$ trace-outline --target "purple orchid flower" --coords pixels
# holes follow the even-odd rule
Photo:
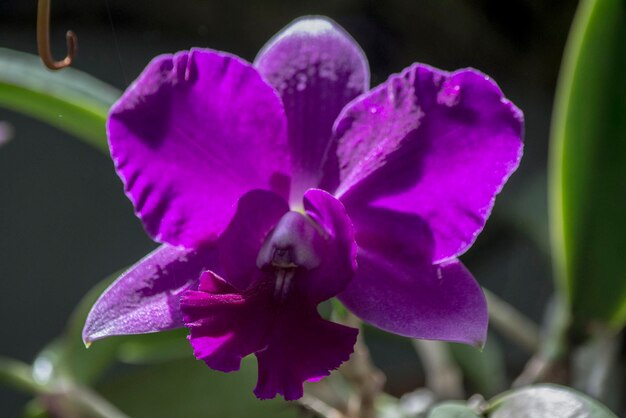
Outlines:
[[[488,77],[470,68],[450,73],[416,63],[370,91],[368,65],[362,50],[344,30],[325,17],[308,17],[297,20],[269,41],[252,64],[223,52],[201,49],[156,57],[110,111],[108,130],[111,154],[126,191],[149,235],[163,245],[132,267],[102,294],[87,318],[83,335],[86,344],[108,336],[154,332],[187,326],[194,355],[216,371],[237,371],[244,356],[256,354],[260,372],[255,393],[261,399],[282,394],[288,401],[303,396],[302,382],[320,379],[350,357],[358,330],[324,320],[317,312],[317,304],[336,296],[359,318],[382,329],[408,337],[460,342],[480,346],[485,342],[488,317],[484,296],[478,284],[457,258],[470,247],[485,224],[497,194],[519,163],[522,153],[523,115]]]

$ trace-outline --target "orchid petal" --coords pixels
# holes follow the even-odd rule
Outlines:
[[[297,20],[282,30],[265,45],[255,60],[255,65],[268,82],[278,91],[283,101],[288,121],[289,139],[293,168],[292,191],[292,202],[299,203],[305,189],[319,186],[322,176],[322,169],[326,156],[335,154],[329,153],[332,125],[342,108],[351,100],[369,88],[369,71],[366,57],[354,39],[338,25],[327,17],[306,17]]]
[[[278,223],[281,218],[289,209],[286,201],[274,193],[261,190],[252,190],[240,198],[233,219],[219,240],[220,262],[225,272],[226,280],[240,291],[245,291],[260,273],[257,264],[257,256],[268,234]]]
[[[267,285],[252,292],[242,294],[222,278],[209,271],[202,274],[198,290],[189,290],[181,295],[181,306],[184,316],[185,324],[190,330],[189,340],[194,350],[195,357],[203,361],[213,369],[225,372],[238,370],[242,358],[264,348],[266,344],[266,336],[273,320],[273,310],[271,297],[271,291],[264,291]]]
[[[420,218],[413,215],[395,213],[389,210],[373,208],[351,215],[357,232],[358,253],[357,260],[359,267],[353,279],[339,298],[350,310],[364,320],[384,330],[408,337],[458,342],[481,346],[485,342],[488,319],[486,302],[480,287],[464,266],[456,259],[432,265],[433,238],[427,225]]]
[[[239,369],[241,360],[246,355],[255,353],[259,363],[259,378],[255,393],[260,399],[270,399],[281,393],[288,401],[300,398],[303,393],[302,385],[304,381],[319,379],[348,359],[356,340],[357,330],[327,321],[320,317],[314,305],[308,303],[306,289],[296,277],[287,297],[283,299],[276,295],[274,278],[269,276],[242,293],[212,272],[202,274],[198,290],[189,290],[181,296],[181,305],[186,325],[190,330],[189,340],[194,349],[194,355],[213,369],[227,372]]]
[[[313,303],[319,303],[337,295],[347,286],[357,268],[356,261],[357,247],[354,236],[354,227],[342,203],[327,192],[316,189],[310,189],[304,195],[304,206],[306,213],[319,227],[325,242],[324,249],[325,253],[320,266],[307,272],[303,272],[300,279],[307,288],[306,297]]]
[[[183,323],[179,303],[179,294],[196,283],[202,271],[217,268],[217,251],[214,245],[205,245],[196,250],[183,250],[163,244],[119,277],[99,298],[90,311],[83,330],[83,339],[86,344],[109,336],[150,333],[182,327]]]
[[[178,246],[193,248],[203,242],[214,240],[225,228],[232,217],[237,199],[251,188],[273,190],[286,197],[288,189],[289,160],[286,135],[286,120],[280,99],[272,87],[266,83],[251,65],[234,56],[209,50],[194,49],[188,52],[160,56],[153,60],[112,109],[108,123],[108,133],[112,157],[130,199],[149,234],[158,241]]]
[[[496,195],[519,164],[522,153],[523,117],[521,111],[505,98],[495,83],[483,74],[471,69],[449,73],[423,65],[416,64],[349,104],[339,117],[335,125],[341,184],[336,192],[351,213],[352,208],[368,204],[374,206],[412,213],[424,219],[431,229],[434,239],[433,263],[459,256],[472,244],[483,227],[492,209]]]
[[[302,302],[305,295],[298,297],[290,296],[288,305],[278,317],[266,349],[256,353],[258,360],[259,377],[254,393],[259,399],[270,399],[281,393],[286,400],[295,400],[303,396],[303,382],[316,380],[329,375],[331,370],[338,368],[351,355],[359,330],[328,321],[321,318],[314,306]]]

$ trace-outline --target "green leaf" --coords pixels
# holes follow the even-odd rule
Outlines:
[[[125,363],[138,365],[147,364],[152,364],[193,357],[193,350],[187,339],[188,329],[184,328],[170,331],[141,335],[121,337],[117,351],[117,359]]]
[[[27,403],[22,412],[21,418],[52,418],[46,411],[39,399],[34,399]]]
[[[216,417],[277,418],[294,418],[298,416],[298,404],[277,399],[268,401],[258,401],[252,393],[256,379],[256,369],[251,358],[243,359],[241,371],[226,374],[211,370],[203,363],[190,356],[186,359],[136,368],[122,376],[109,380],[99,387],[99,392],[112,403],[133,418],[159,418],[212,416]]]
[[[626,323],[626,201],[626,96],[626,2],[622,0],[582,0],[576,16],[567,46],[559,82],[552,126],[550,176],[550,197],[553,249],[558,287],[569,302],[574,316],[578,321],[599,320],[619,329]]]
[[[527,417],[540,418],[618,418],[611,411],[596,401],[570,388],[554,385],[536,385],[505,393],[491,401],[489,418],[523,418]]]
[[[31,366],[15,359],[0,357],[0,384],[31,394],[41,393],[44,389],[34,378]]]
[[[429,414],[427,418],[480,418],[480,415],[478,415],[470,408],[464,404],[459,402],[446,402],[438,405],[433,408]]]
[[[7,49],[0,48],[0,106],[26,114],[66,131],[102,151],[108,151],[105,127],[108,110],[121,94],[118,90],[80,71],[71,68],[56,72],[46,70],[37,56]]]

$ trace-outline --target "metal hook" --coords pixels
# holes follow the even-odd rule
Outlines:
[[[37,36],[38,52],[44,64],[51,70],[59,70],[70,66],[77,52],[78,46],[77,36],[71,30],[66,32],[67,51],[67,55],[62,61],[55,61],[51,54],[49,30],[50,28],[50,0],[38,0],[37,28]]]

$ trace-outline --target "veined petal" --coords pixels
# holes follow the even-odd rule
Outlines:
[[[272,190],[287,197],[290,167],[286,135],[286,119],[280,99],[274,90],[251,65],[234,56],[209,50],[194,49],[188,52],[160,56],[153,60],[112,109],[108,123],[109,142],[114,163],[137,213],[149,234],[158,241],[178,246],[193,248],[202,242],[214,240],[225,228],[232,217],[237,199],[251,188]]]
[[[220,261],[225,273],[226,280],[240,291],[245,291],[255,279],[259,277],[260,272],[257,266],[257,256],[268,234],[278,223],[284,214],[288,212],[289,208],[285,200],[273,192],[261,190],[252,190],[240,198],[237,206],[237,210],[230,224],[218,241],[220,253]]]
[[[83,331],[83,340],[87,344],[99,339],[116,335],[141,334],[167,330],[182,327],[183,323],[179,303],[179,296],[183,291],[197,283],[202,271],[209,269],[217,269],[217,251],[214,245],[205,245],[196,250],[182,250],[164,244],[144,258],[119,277],[100,297],[89,312]]]
[[[211,271],[201,274],[199,289],[184,292],[181,298],[181,303],[185,324],[190,330],[189,339],[194,351],[195,357],[203,361],[213,369],[225,372],[238,370],[242,358],[266,347],[268,334],[274,319],[274,310],[271,297],[272,290],[268,289],[269,283],[263,283],[258,287],[242,293]]]
[[[369,88],[369,71],[366,57],[352,37],[333,21],[325,17],[312,16],[298,19],[279,32],[263,47],[255,61],[255,66],[264,77],[279,93],[283,101],[288,121],[289,139],[293,168],[291,202],[299,204],[305,189],[319,186],[322,175],[322,168],[327,155],[334,156],[334,149],[329,152],[331,146],[331,129],[334,121],[345,104]]]
[[[481,346],[485,342],[488,320],[486,301],[479,285],[458,259],[432,265],[433,238],[428,227],[420,218],[413,215],[395,213],[384,209],[369,209],[351,215],[357,232],[358,254],[357,258],[358,268],[353,279],[339,298],[350,310],[364,320],[384,330],[408,337],[449,341]]]
[[[181,296],[181,308],[184,314],[185,324],[190,330],[189,340],[194,349],[194,355],[213,369],[227,372],[237,370],[243,357],[253,353],[257,355],[259,366],[259,379],[254,393],[261,399],[270,399],[281,393],[287,400],[299,399],[303,393],[303,382],[321,378],[347,360],[356,341],[357,330],[324,320],[317,313],[316,304],[311,304],[306,294],[307,289],[299,277],[293,277],[286,295],[276,294],[276,283],[272,275],[266,275],[264,280],[259,281],[242,293],[214,273],[208,272],[201,276],[199,290],[188,290]]]
[[[428,225],[434,237],[433,263],[459,256],[472,244],[484,225],[492,209],[496,195],[519,164],[522,153],[523,117],[521,111],[505,98],[495,83],[483,74],[471,69],[449,73],[423,65],[416,64],[349,104],[338,118],[335,129],[338,140],[338,156],[341,183],[336,192],[351,213],[353,207],[368,205],[419,215]]]

